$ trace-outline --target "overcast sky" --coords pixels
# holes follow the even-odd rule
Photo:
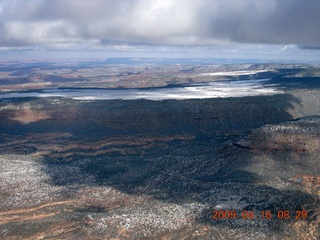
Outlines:
[[[319,57],[320,41],[320,0],[171,0],[0,0],[0,50],[66,50],[75,51],[82,50],[91,51],[104,50],[148,52],[152,50],[159,51],[198,52],[199,49],[209,49],[214,53],[220,51],[226,54],[245,54],[252,50],[262,54],[281,54],[285,53],[302,55],[307,58],[309,54],[315,57]]]

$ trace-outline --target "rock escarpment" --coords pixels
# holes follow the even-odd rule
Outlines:
[[[251,134],[235,143],[235,145],[241,147],[250,149],[275,151],[279,150],[286,151],[294,151],[299,153],[304,152],[319,152],[320,148],[320,116],[307,116],[296,120],[271,125],[269,124],[257,129],[252,131]]]

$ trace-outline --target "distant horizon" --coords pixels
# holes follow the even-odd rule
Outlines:
[[[202,52],[197,52],[190,54],[186,53],[158,52],[128,52],[116,51],[112,52],[108,51],[104,52],[80,51],[46,51],[48,50],[40,51],[29,50],[25,51],[9,50],[4,51],[0,51],[0,64],[12,62],[42,62],[67,63],[105,61],[109,59],[144,59],[183,60],[192,62],[192,60],[203,60],[215,64],[242,64],[249,63],[247,64],[263,63],[267,64],[270,63],[277,64],[275,63],[284,64],[286,63],[291,64],[320,64],[320,50],[308,56],[297,57],[293,54],[283,55],[275,55],[271,54],[267,55],[262,55],[253,53],[252,56],[247,56],[224,54],[217,56],[210,56],[209,53],[202,55]]]

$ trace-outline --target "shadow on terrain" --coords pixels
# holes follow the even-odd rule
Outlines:
[[[248,227],[244,225],[237,225],[235,221],[213,221],[211,212],[216,205],[225,203],[232,198],[244,204],[245,209],[259,211],[269,209],[274,210],[299,209],[318,200],[311,195],[298,190],[281,190],[264,185],[259,174],[245,170],[250,166],[255,155],[250,150],[237,148],[231,144],[236,138],[253,129],[265,125],[293,119],[287,110],[294,108],[294,104],[299,104],[299,100],[288,94],[283,95],[220,99],[191,100],[177,101],[173,100],[153,102],[144,100],[130,101],[108,101],[80,102],[62,99],[60,106],[48,105],[50,100],[36,99],[38,105],[42,101],[44,111],[47,104],[49,119],[25,124],[9,121],[14,111],[9,109],[0,115],[0,133],[19,135],[34,133],[59,132],[71,134],[71,138],[84,142],[93,142],[99,139],[144,134],[148,136],[190,134],[196,136],[195,140],[183,141],[178,140],[169,142],[164,149],[152,148],[126,155],[115,153],[87,157],[77,155],[78,148],[70,150],[73,154],[58,161],[47,155],[44,159],[45,167],[43,171],[51,176],[50,184],[64,187],[65,196],[71,196],[76,189],[85,186],[110,186],[130,195],[144,194],[165,202],[180,204],[194,202],[207,205],[198,220],[202,224],[224,225],[231,227]],[[288,221],[268,221],[266,231],[282,231]],[[85,176],[92,176],[91,181],[83,181]],[[226,209],[237,207],[225,204]],[[37,143],[46,142],[45,138]],[[68,137],[64,142],[68,146]]]
[[[274,84],[279,84],[279,88],[280,87],[293,90],[294,89],[319,89],[320,87],[320,78],[318,77],[305,77],[301,78],[293,77],[281,77],[283,78],[278,78],[272,79],[267,83]]]

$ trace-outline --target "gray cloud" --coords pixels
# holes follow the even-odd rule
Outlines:
[[[320,8],[320,1],[316,0],[303,1],[299,0],[193,0],[124,0],[118,1],[106,0],[0,0],[0,47],[48,46],[67,47],[79,44],[100,45],[116,44],[167,45],[185,46],[210,45],[229,43],[295,44],[306,46],[320,46],[320,16],[318,12]]]

